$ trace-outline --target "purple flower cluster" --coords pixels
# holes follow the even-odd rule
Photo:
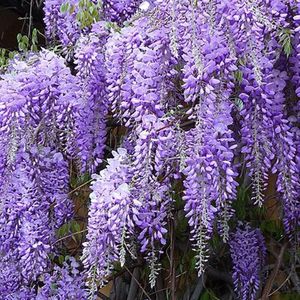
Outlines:
[[[11,292],[13,299],[33,299],[32,292],[30,288],[43,274],[49,270],[51,265],[50,256],[53,250],[52,244],[55,240],[55,231],[71,217],[73,205],[68,197],[69,175],[69,168],[67,158],[69,152],[67,146],[71,139],[71,134],[68,130],[68,126],[72,126],[71,118],[75,118],[72,111],[77,109],[76,99],[78,90],[76,79],[65,65],[63,59],[48,51],[43,51],[38,54],[29,54],[25,62],[16,58],[10,65],[6,74],[2,76],[0,83],[1,97],[0,121],[1,125],[0,139],[2,152],[1,157],[1,204],[0,219],[1,229],[0,242],[1,262],[14,265],[12,277],[2,277],[1,285],[7,286],[7,298]]]
[[[141,0],[104,0],[103,3],[104,18],[109,21],[116,22],[119,24],[121,24],[125,21],[129,19],[138,10],[139,6],[143,1]]]
[[[143,115],[153,114],[161,118],[168,106],[168,92],[172,91],[171,73],[171,69],[174,65],[174,59],[172,59],[169,47],[169,41],[167,32],[163,27],[158,29],[151,30],[148,18],[142,17],[136,21],[134,27],[124,27],[120,34],[113,35],[108,42],[106,57],[107,60],[109,100],[115,113],[121,120],[125,121],[126,127],[136,122],[141,122]]]
[[[150,268],[150,282],[151,286],[155,286],[155,279],[157,275],[157,271],[160,267],[156,260],[161,252],[161,247],[166,244],[167,222],[168,211],[170,211],[172,202],[170,181],[173,170],[171,160],[176,155],[176,151],[169,147],[173,145],[172,140],[174,137],[174,130],[166,121],[164,122],[153,115],[144,115],[141,123],[136,130],[137,135],[132,160],[132,182],[131,197],[132,201],[137,201],[140,205],[137,209],[137,216],[134,218],[135,224],[139,229],[138,239],[141,245],[141,252],[146,254],[146,259],[148,260]]]
[[[70,257],[64,262],[62,267],[56,266],[51,274],[45,274],[44,279],[44,283],[43,287],[39,289],[37,296],[33,299],[40,300],[47,300],[45,299],[53,300],[57,299],[72,300],[86,300],[88,295],[85,289],[85,278],[81,274],[79,269],[79,265],[74,258]]]
[[[55,229],[62,225],[70,215],[72,211],[72,205],[66,194],[66,190],[68,182],[68,167],[61,154],[50,151],[48,147],[40,150],[33,146],[31,150],[21,155],[18,165],[15,169],[9,176],[8,181],[3,188],[2,201],[2,208],[0,216],[1,228],[1,251],[6,252],[8,256],[12,255],[18,259],[23,280],[27,282],[36,279],[38,275],[42,273],[47,269],[49,262],[48,256],[51,250],[51,244],[54,239]]]
[[[92,192],[90,195],[91,203],[89,211],[89,216],[87,241],[84,245],[83,256],[83,262],[86,267],[88,276],[90,280],[91,291],[94,292],[97,287],[97,282],[102,286],[106,276],[110,274],[113,262],[123,259],[121,256],[122,250],[126,245],[125,237],[128,231],[133,227],[132,218],[136,211],[135,207],[141,205],[137,200],[132,204],[129,197],[130,189],[129,182],[128,157],[126,149],[120,148],[115,152],[113,152],[113,158],[108,159],[108,164],[106,169],[102,170],[99,175],[93,175]]]
[[[44,20],[46,27],[46,35],[49,40],[53,42],[57,41],[65,47],[73,47],[81,35],[87,33],[91,29],[86,27],[90,24],[85,24],[82,19],[83,13],[91,13],[90,8],[95,9],[98,17],[92,14],[88,18],[94,18],[95,21],[102,20],[116,22],[121,25],[125,21],[129,19],[138,9],[142,1],[140,0],[106,0],[102,1],[94,0],[46,0],[44,4],[44,9],[45,15]]]
[[[79,37],[81,33],[81,28],[80,24],[77,19],[77,14],[79,11],[79,4],[80,0],[67,0],[69,1],[61,0],[47,0],[44,5],[44,9],[45,15],[44,20],[46,27],[46,35],[49,40],[53,41],[57,40],[64,46],[70,46],[74,45],[76,41]],[[67,9],[62,10],[63,5],[65,5]]]
[[[170,176],[169,172],[171,167],[167,162],[168,145],[172,137],[172,130],[168,127],[164,129],[165,124],[158,121],[156,116],[148,115],[143,117],[141,126],[137,130],[137,136],[132,154],[123,148],[119,148],[117,152],[113,152],[114,157],[108,160],[108,166],[97,175],[93,175],[95,180],[92,185],[91,204],[89,213],[88,236],[88,241],[85,245],[83,256],[83,260],[92,283],[97,280],[98,283],[103,284],[105,279],[110,273],[114,262],[118,261],[124,265],[126,250],[130,248],[130,238],[138,228],[139,233],[137,239],[141,246],[140,250],[152,266],[150,278],[156,276],[156,270],[159,266],[156,263],[162,245],[166,245],[166,218],[172,200],[169,194],[170,188]]]
[[[104,150],[106,135],[107,96],[106,79],[106,70],[104,56],[105,47],[108,34],[104,22],[99,22],[93,25],[93,26],[90,34],[81,38],[78,42],[75,57],[77,76],[80,80],[80,85],[82,92],[82,98],[76,111],[77,113],[75,126],[76,128],[76,147],[78,152],[75,156],[80,158],[81,170],[93,172],[102,159]]]
[[[233,267],[233,278],[235,290],[238,296],[238,299],[245,300],[253,300],[257,299],[257,293],[260,287],[262,274],[261,274],[264,263],[266,253],[266,249],[263,236],[259,229],[253,229],[248,225],[244,225],[240,224],[230,241],[230,250]]]

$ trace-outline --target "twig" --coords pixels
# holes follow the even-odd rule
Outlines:
[[[140,276],[140,272],[138,267],[135,267],[133,271],[133,276],[131,281],[129,290],[127,298],[129,300],[136,299],[136,295],[138,290],[138,286],[136,280],[134,280],[134,278],[138,278],[136,279],[138,280]]]
[[[284,286],[291,276],[292,272],[291,271],[287,277],[280,286],[271,293],[267,296],[269,297],[274,294],[278,291]]]
[[[113,280],[118,277],[123,275],[126,271],[125,269],[120,270],[122,271],[117,272],[117,273],[112,275],[108,277],[107,276],[107,280],[108,282]],[[136,263],[138,264],[135,264],[131,266],[130,265],[130,269],[133,269],[137,267],[141,267],[144,266],[140,263]]]
[[[198,280],[196,286],[192,295],[190,299],[191,300],[198,300],[204,287],[203,276],[203,274]]]
[[[73,190],[68,193],[68,195],[70,195],[74,193],[76,191],[80,189],[86,185],[92,182],[94,179],[91,179],[89,180],[77,187]]]
[[[32,20],[33,16],[32,18],[33,1],[34,0],[31,0],[30,4],[29,17],[28,33],[28,37],[30,40],[31,36]]]
[[[52,246],[58,243],[59,242],[71,237],[75,235],[80,234],[88,231],[86,230],[88,229],[84,229],[84,230],[79,231],[68,235],[61,238],[55,241],[52,245]]]
[[[151,298],[139,282],[134,276],[130,270],[125,266],[124,267],[129,274],[131,275],[138,285],[148,299],[151,300]]]
[[[170,220],[170,239],[171,237],[170,246],[170,273],[171,291],[171,300],[176,300],[176,274],[175,263],[174,254],[175,248],[174,237],[175,239],[174,230],[174,226],[172,218]]]
[[[167,291],[169,289],[167,288],[161,288],[163,289],[156,290],[156,291],[151,293],[150,295],[149,293],[150,296],[155,295],[161,292]]]
[[[280,268],[283,258],[284,253],[286,248],[288,244],[288,242],[285,242],[282,246],[279,254],[278,257],[277,261],[273,270],[269,277],[263,290],[261,300],[267,300],[271,291],[274,281]]]
[[[111,299],[99,291],[97,291],[97,296],[98,296],[103,300],[108,300]]]

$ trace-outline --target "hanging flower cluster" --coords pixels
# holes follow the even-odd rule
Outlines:
[[[46,274],[44,279],[45,285],[39,290],[37,295],[35,299],[37,300],[54,299],[74,299],[83,300],[87,299],[87,294],[85,290],[85,283],[84,278],[81,274],[79,269],[79,265],[74,258],[68,258],[67,262],[64,262],[62,267],[55,266],[52,274]]]
[[[46,272],[50,270],[51,265],[50,256],[53,252],[52,244],[55,240],[55,231],[71,217],[73,206],[68,196],[69,174],[69,168],[67,159],[69,155],[68,144],[73,144],[74,140],[71,130],[79,96],[78,82],[65,65],[63,59],[48,51],[43,51],[38,54],[30,55],[24,61],[17,59],[10,64],[8,73],[2,76],[0,83],[1,99],[1,133],[1,209],[0,213],[1,235],[0,255],[4,265],[14,264],[17,276],[2,276],[1,285],[5,286],[8,279],[14,287],[6,293],[19,292],[20,287],[22,293],[32,293],[28,288]]]
[[[238,299],[245,300],[252,300],[257,299],[257,292],[260,286],[262,274],[261,274],[264,263],[266,252],[263,236],[259,229],[253,229],[248,225],[243,226],[241,224],[234,233],[230,242],[230,251],[233,264],[233,278],[235,290],[238,296]]]
[[[260,283],[260,274],[266,252],[261,232],[241,225],[234,234],[230,233],[230,220],[236,221],[232,204],[237,198],[238,176],[246,174],[246,180],[251,182],[251,205],[263,206],[270,172],[277,174],[276,186],[282,209],[282,217],[285,231],[291,240],[295,238],[300,221],[299,134],[298,124],[300,87],[299,46],[299,6],[292,1],[242,0],[191,1],[187,0],[154,1],[124,0],[46,0],[44,9],[47,37],[70,51],[66,58],[70,68],[65,65],[64,59],[47,50],[13,59],[0,81],[0,225],[1,281],[4,295],[42,299],[86,299],[85,287],[76,262],[72,259],[61,267],[53,265],[50,256],[54,253],[55,233],[72,215],[72,204],[68,197],[70,164],[79,173],[92,174],[92,179],[86,241],[83,245],[82,261],[90,296],[94,297],[99,286],[103,285],[118,261],[123,266],[127,257],[145,259],[149,266],[149,284],[154,288],[161,265],[160,257],[167,251],[170,225],[174,217],[174,202],[179,196],[190,231],[189,235],[199,276],[204,272],[209,256],[209,241],[217,233],[226,243],[231,235],[230,248],[234,269],[233,277],[236,292],[241,300],[255,299]],[[115,152],[105,145],[110,124],[122,127],[124,134]],[[40,280],[43,285],[39,292],[31,288]],[[182,190],[175,196],[175,184]],[[289,103],[289,97],[293,97],[293,108]]]
[[[121,24],[135,14],[139,7],[142,1],[138,0],[91,0],[49,0],[45,1],[44,10],[45,14],[44,21],[46,25],[46,35],[48,39],[53,41],[57,40],[65,47],[74,46],[76,42],[82,33],[88,33],[92,24],[101,19],[108,21],[112,21]]]
[[[124,241],[127,233],[132,227],[132,219],[137,201],[132,204],[129,197],[129,181],[128,158],[126,149],[119,148],[117,152],[113,152],[113,158],[109,159],[107,168],[101,171],[99,175],[93,175],[94,181],[92,185],[91,202],[89,213],[89,230],[83,254],[83,261],[88,270],[89,276],[92,280],[91,284],[95,284],[97,279],[105,280],[105,277],[111,272],[112,262],[117,261],[122,259],[122,252],[125,246]],[[92,286],[93,290],[98,286]]]
[[[77,72],[77,76],[80,80],[80,85],[83,95],[77,110],[78,114],[75,125],[77,137],[76,137],[78,149],[74,149],[74,152],[78,151],[77,156],[80,156],[81,166],[81,170],[93,172],[103,157],[106,135],[106,119],[108,107],[106,80],[106,69],[105,65],[104,54],[108,33],[104,22],[99,22],[94,24],[90,34],[81,38],[77,44],[75,59],[76,68]]]

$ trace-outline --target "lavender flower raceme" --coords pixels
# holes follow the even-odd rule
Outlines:
[[[68,179],[67,165],[65,163],[61,154],[51,152],[47,148],[42,151],[32,148],[30,152],[22,155],[18,166],[15,171],[11,174],[11,182],[7,183],[8,187],[4,195],[1,214],[1,226],[2,230],[1,239],[1,250],[18,258],[18,262],[22,275],[23,281],[35,280],[39,274],[43,273],[47,268],[49,263],[49,255],[54,237],[54,230],[63,224],[70,215],[72,206],[66,194],[66,190]],[[53,218],[50,214],[51,206],[53,206]]]
[[[207,257],[207,241],[212,235],[215,222],[219,218],[219,228],[224,240],[228,240],[228,220],[232,215],[231,202],[235,197],[237,184],[235,180],[236,173],[233,164],[233,150],[235,146],[231,131],[229,127],[233,121],[230,114],[232,107],[229,98],[233,90],[233,80],[232,73],[236,70],[234,54],[227,45],[226,34],[222,32],[223,18],[222,20],[223,6],[213,12],[214,21],[209,24],[210,16],[203,13],[203,18],[196,18],[197,13],[201,12],[202,7],[185,5],[179,13],[187,22],[178,25],[179,32],[185,32],[186,42],[181,45],[183,53],[183,57],[186,62],[182,71],[184,76],[183,85],[186,102],[192,102],[196,104],[190,118],[195,120],[196,127],[186,132],[185,169],[183,171],[186,177],[184,181],[185,190],[184,195],[186,216],[188,217],[192,235],[192,239],[197,256],[197,267],[200,275],[203,271]]]
[[[89,217],[87,241],[84,246],[83,257],[83,261],[86,267],[88,275],[90,279],[92,292],[94,292],[97,286],[97,281],[101,285],[105,282],[105,278],[110,274],[114,262],[122,260],[121,254],[125,245],[125,238],[128,231],[133,226],[132,219],[132,214],[135,214],[134,207],[141,205],[138,201],[131,203],[129,196],[130,190],[128,172],[128,159],[126,149],[120,148],[117,152],[113,152],[114,157],[108,160],[108,166],[97,175],[93,175],[94,181],[92,185],[91,202],[89,213]]]
[[[130,125],[133,121],[141,122],[143,115],[154,114],[161,117],[168,105],[167,92],[172,90],[171,73],[171,68],[174,62],[171,56],[170,50],[168,46],[168,38],[167,29],[163,28],[151,30],[148,29],[150,21],[145,16],[135,22],[135,26],[131,28],[124,27],[121,34],[117,34],[111,38],[108,42],[106,57],[107,57],[108,81],[109,99],[116,116],[120,116],[125,122],[126,126]]]
[[[285,109],[285,96],[283,92],[286,85],[287,76],[286,72],[281,72],[278,70],[273,70],[272,75],[272,83],[268,88],[268,95],[270,99],[268,102],[268,109],[272,115],[273,124],[272,127],[274,131],[273,146],[276,152],[276,158],[272,168],[273,173],[278,173],[277,184],[277,189],[281,196],[283,211],[283,221],[286,232],[291,238],[295,232],[300,222],[300,217],[299,213],[300,209],[300,203],[299,199],[300,195],[300,183],[299,168],[297,168],[297,131],[293,130],[293,126],[287,119]]]
[[[76,107],[76,94],[77,88],[75,77],[71,75],[69,69],[65,66],[64,61],[49,51],[43,51],[38,54],[29,54],[24,61],[15,59],[9,66],[7,74],[3,75],[0,82],[1,95],[0,99],[1,105],[0,117],[1,129],[0,135],[1,147],[4,151],[1,155],[1,207],[0,215],[1,233],[0,239],[1,243],[0,249],[2,260],[7,261],[15,260],[19,289],[10,291],[24,293],[24,300],[27,291],[30,295],[32,285],[43,273],[47,272],[50,266],[50,255],[55,237],[55,231],[69,219],[72,214],[72,204],[67,194],[69,181],[68,163],[66,159],[69,151],[65,147],[70,137],[69,133],[64,131],[69,126],[68,122],[72,117],[72,112]]]
[[[46,274],[44,277],[44,286],[39,290],[37,295],[35,299],[38,300],[54,299],[77,300],[83,300],[87,299],[87,293],[85,290],[85,284],[84,277],[80,274],[79,265],[74,258],[70,257],[64,262],[62,267],[55,266],[52,274]]]
[[[46,27],[46,35],[51,42],[57,40],[65,47],[71,47],[75,45],[81,34],[89,32],[92,24],[100,20],[111,21],[121,24],[132,16],[138,9],[142,1],[140,0],[124,0],[120,1],[112,0],[106,0],[102,1],[94,0],[46,0],[44,6],[45,15],[44,19]]]
[[[105,66],[104,53],[108,32],[105,28],[104,21],[94,24],[90,34],[80,39],[77,44],[77,49],[75,59],[77,75],[80,79],[83,99],[81,99],[75,120],[76,134],[76,141],[77,143],[75,151],[80,151],[75,155],[80,159],[81,165],[81,170],[93,172],[96,166],[100,163],[103,156],[106,134],[106,117],[108,108],[106,82],[106,70]]]
[[[174,129],[165,121],[159,119],[154,115],[144,115],[141,124],[137,130],[137,137],[132,160],[133,160],[132,171],[131,192],[130,197],[133,202],[137,201],[140,205],[137,209],[137,216],[133,219],[140,231],[138,239],[141,244],[141,252],[146,254],[146,259],[148,260],[150,269],[150,285],[154,287],[157,274],[160,267],[158,260],[161,246],[166,245],[167,221],[167,216],[172,204],[170,180],[172,172],[172,166],[171,161],[176,155],[173,145],[172,139],[174,136]]]
[[[259,229],[253,229],[248,225],[240,225],[230,240],[230,250],[233,267],[233,278],[235,290],[240,300],[252,300],[257,299],[257,292],[261,283],[262,269],[264,263],[266,252],[263,236]]]

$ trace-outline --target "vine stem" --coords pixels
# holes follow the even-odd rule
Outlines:
[[[84,229],[84,230],[79,231],[68,235],[61,238],[55,241],[52,245],[52,246],[58,243],[59,242],[71,237],[75,235],[83,233],[88,231],[88,229]]]
[[[280,286],[268,295],[268,297],[269,297],[279,291],[286,283],[290,278],[292,273],[290,272],[288,276],[287,277]]]
[[[88,184],[92,182],[94,179],[91,179],[89,180],[77,187],[73,190],[68,193],[68,195],[70,195],[74,193],[76,191]]]
[[[170,239],[171,237],[170,246],[170,264],[171,262],[170,268],[170,272],[171,290],[171,300],[176,300],[176,272],[174,258],[174,252],[175,248],[174,239],[175,238],[174,231],[174,226],[172,218],[170,220]]]
[[[269,277],[263,290],[261,300],[267,300],[269,297],[274,281],[280,268],[283,258],[284,253],[288,244],[287,240],[282,246],[279,253],[277,261],[273,270]]]
[[[145,295],[149,300],[151,300],[151,298],[145,290],[140,283],[135,277],[131,271],[125,266],[124,267],[128,273],[129,273],[136,282],[137,284],[141,289]]]
[[[31,0],[30,5],[29,18],[28,33],[28,38],[31,38],[31,31],[32,25],[32,21],[33,15],[32,17],[33,4],[33,0]]]

